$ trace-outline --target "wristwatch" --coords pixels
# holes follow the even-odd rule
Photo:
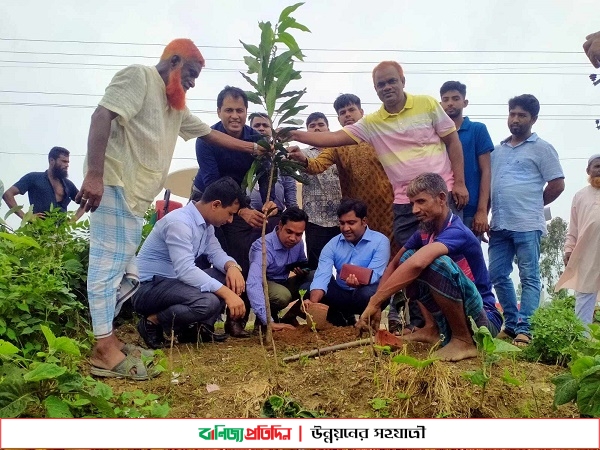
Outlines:
[[[231,264],[228,268],[228,269],[232,267],[234,267],[238,269],[241,273],[243,272],[242,268],[239,264],[235,263],[233,264]]]

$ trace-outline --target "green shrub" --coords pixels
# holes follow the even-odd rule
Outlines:
[[[87,339],[89,326],[86,285],[89,247],[88,240],[88,221],[74,223],[70,220],[70,216],[56,209],[49,212],[45,219],[33,218],[13,232],[0,231],[0,338],[7,340],[23,350],[25,354],[39,350],[45,341],[41,332],[40,325],[45,324],[55,333],[71,337],[76,336],[80,339]]]
[[[555,298],[549,303],[539,308],[533,315],[531,319],[531,330],[534,337],[531,344],[523,352],[526,358],[533,360],[538,360],[543,363],[565,365],[571,360],[574,354],[584,346],[585,339],[584,335],[585,327],[574,312],[574,297],[568,296],[560,298]]]

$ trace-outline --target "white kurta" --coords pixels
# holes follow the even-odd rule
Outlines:
[[[572,252],[568,265],[556,285],[555,290],[563,288],[570,288],[582,293],[592,293],[600,291],[600,189],[588,186],[575,193],[572,203],[570,221],[564,248],[565,253]]]

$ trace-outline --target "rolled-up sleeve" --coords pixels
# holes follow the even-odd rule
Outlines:
[[[182,222],[172,222],[163,228],[162,233],[164,233],[163,239],[166,244],[173,267],[178,280],[186,284],[197,288],[204,292],[214,292],[221,288],[223,284],[211,277],[195,265],[195,256],[191,248],[190,243],[193,238],[193,233],[189,226]]]
[[[329,283],[333,273],[334,261],[334,245],[337,240],[331,240],[322,250],[319,259],[317,269],[310,287],[311,290],[319,289],[327,293]]]

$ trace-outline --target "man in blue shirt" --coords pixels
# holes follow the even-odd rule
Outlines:
[[[71,200],[75,200],[78,190],[74,184],[68,178],[69,157],[70,152],[62,147],[53,147],[48,154],[49,169],[44,172],[32,172],[25,175],[4,193],[2,197],[10,209],[18,205],[14,196],[28,193],[29,202],[33,207],[33,213],[39,217],[44,217],[45,213],[53,206],[67,212],[67,207]],[[76,213],[76,220],[83,216],[84,210],[80,207]],[[24,218],[24,210],[14,211],[20,218]]]
[[[539,264],[541,236],[547,232],[543,207],[554,201],[564,190],[564,176],[557,152],[552,145],[538,137],[531,129],[537,120],[540,108],[539,102],[533,95],[525,94],[509,99],[508,126],[512,135],[494,149],[492,156],[491,204],[492,212],[489,246],[489,270],[492,283],[504,312],[505,328],[502,336],[514,338],[514,344],[527,345],[531,339],[529,319],[539,305],[541,286]],[[519,309],[513,283],[510,277],[516,255],[522,289]]]
[[[435,344],[444,336],[443,347],[434,355],[446,361],[456,361],[477,356],[477,350],[472,338],[468,317],[472,318],[478,326],[486,326],[495,337],[502,325],[502,317],[495,307],[495,301],[481,247],[476,237],[449,208],[447,187],[441,175],[426,172],[411,180],[407,190],[407,194],[413,206],[412,211],[420,221],[420,228],[408,240],[390,263],[382,277],[377,291],[371,298],[357,325],[359,329],[378,331],[381,317],[381,308],[393,294],[404,288],[410,301],[418,302],[425,318],[425,326],[411,334],[404,335],[403,339]]]
[[[463,211],[463,223],[475,233],[475,235],[480,236],[489,230],[488,219],[488,213],[490,194],[491,170],[491,162],[490,153],[495,149],[485,124],[478,122],[473,122],[467,117],[463,115],[463,109],[469,105],[466,96],[466,85],[456,81],[446,81],[440,89],[441,106],[448,115],[454,122],[462,145],[464,160],[465,183],[469,194],[469,200]]]
[[[344,199],[337,210],[337,214],[341,233],[329,241],[322,250],[320,255],[317,269],[310,287],[310,298],[306,302],[323,303],[329,305],[327,320],[337,326],[347,326],[356,324],[354,315],[362,313],[367,305],[370,297],[374,294],[390,257],[390,244],[388,238],[381,233],[369,229],[367,225],[367,206],[361,201],[353,199]],[[345,263],[373,270],[368,284],[361,284],[356,275],[351,269],[348,276],[345,280],[341,279],[342,267]],[[331,276],[335,267],[336,277]]]
[[[185,207],[172,211],[157,223],[144,243],[137,257],[141,284],[132,301],[133,307],[142,317],[138,324],[138,331],[149,347],[158,348],[165,345],[163,330],[169,335],[172,328],[181,343],[200,338],[206,341],[223,339],[223,335],[213,335],[214,324],[226,305],[229,316],[236,320],[245,315],[245,305],[240,296],[246,287],[240,267],[235,260],[224,252],[215,236],[215,228],[230,222],[246,200],[245,194],[233,179],[226,176],[207,187],[200,201],[188,203]],[[207,256],[214,268],[203,270],[195,266],[195,259],[202,254]]]
[[[308,272],[303,269],[307,262],[302,239],[308,220],[308,215],[301,209],[297,207],[292,207],[286,209],[281,215],[280,221],[275,230],[266,235],[267,267],[267,274],[269,297],[272,317],[278,322],[278,312],[286,308],[293,299],[299,298],[298,290],[302,283],[308,282]],[[252,245],[250,252],[250,268],[247,280],[247,293],[251,306],[255,313],[259,324],[267,325],[266,305],[262,283],[262,245],[260,237]],[[272,325],[275,331],[286,328],[286,324],[274,323]],[[289,276],[292,270],[295,276]]]
[[[228,176],[241,186],[244,177],[254,161],[253,155],[246,153],[211,144],[199,138],[196,144],[196,153],[199,166],[199,170],[194,181],[194,193],[193,198],[197,198],[210,184],[223,177]],[[249,264],[249,251],[252,244],[260,235],[262,224],[268,217],[261,211],[245,206],[240,209],[231,222],[221,227],[216,234],[222,248],[240,264],[244,278],[248,276]],[[260,141],[261,135],[245,124],[248,105],[247,95],[244,91],[236,87],[226,86],[219,94],[217,98],[217,113],[221,121],[210,127],[243,141],[254,142]],[[247,338],[251,336],[245,331],[246,316],[236,322],[228,318],[226,325],[226,331],[233,337]],[[261,196],[264,203],[267,190],[268,179],[266,175],[259,180]],[[271,201],[267,201],[262,210],[267,211],[276,205]],[[250,309],[245,295],[247,315]]]

